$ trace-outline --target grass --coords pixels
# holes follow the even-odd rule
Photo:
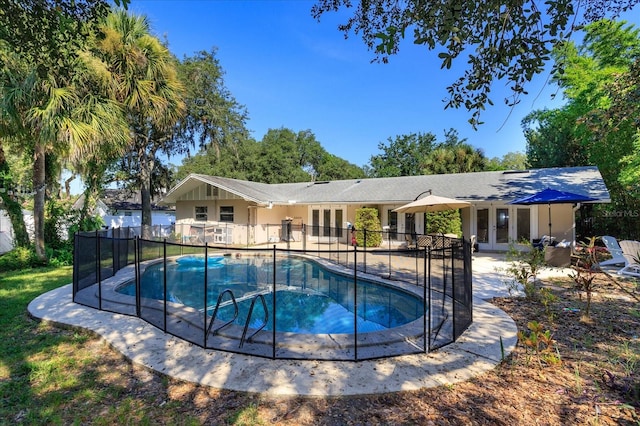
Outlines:
[[[31,319],[27,312],[27,304],[38,295],[71,282],[72,267],[65,267],[56,269],[42,269],[0,274],[0,366],[0,393],[3,397],[0,403],[0,421],[10,423],[21,421],[29,423],[61,423],[60,412],[67,399],[69,390],[78,387],[81,380],[86,380],[86,375],[68,375],[69,368],[80,361],[73,356],[75,349],[88,339],[88,334],[66,333]]]

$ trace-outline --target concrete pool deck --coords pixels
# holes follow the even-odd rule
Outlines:
[[[88,329],[101,336],[114,348],[135,363],[175,378],[223,389],[287,396],[337,396],[384,393],[448,385],[467,380],[492,369],[501,362],[502,356],[511,353],[517,341],[517,328],[512,319],[502,311],[484,300],[499,296],[509,296],[504,275],[499,269],[506,266],[503,255],[495,254],[474,254],[473,266],[474,306],[473,323],[456,342],[427,354],[411,355],[368,361],[328,361],[274,360],[204,349],[173,336],[136,317],[101,311],[73,303],[71,283],[35,298],[28,306],[29,313],[35,318],[61,325]],[[566,270],[556,268],[542,273],[547,276],[568,274]]]

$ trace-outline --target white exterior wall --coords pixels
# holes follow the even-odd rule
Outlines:
[[[538,237],[549,234],[549,221],[552,225],[551,230],[551,234],[557,242],[564,240],[573,242],[574,238],[574,220],[573,205],[569,204],[553,204],[550,206],[551,214],[550,222],[549,219],[549,205],[538,205]]]
[[[126,211],[122,211],[117,215],[104,215],[103,218],[105,225],[110,228],[123,227],[137,227],[141,226],[142,219],[142,215],[141,211],[131,211],[128,215]],[[159,225],[168,226],[175,223],[175,212],[152,212],[152,225]]]
[[[14,231],[10,219],[5,210],[0,210],[0,254],[4,253],[13,249],[14,245]],[[34,237],[34,221],[32,211],[23,210],[23,216],[28,235],[32,241]],[[66,235],[64,235],[65,239]]]

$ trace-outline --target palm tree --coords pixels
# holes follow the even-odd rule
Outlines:
[[[151,197],[155,190],[154,176],[160,165],[155,155],[160,152],[170,153],[173,148],[172,132],[175,125],[185,113],[184,90],[176,72],[176,61],[167,48],[156,38],[150,35],[150,29],[146,17],[133,15],[123,11],[117,11],[107,17],[101,29],[105,36],[98,44],[96,54],[102,58],[114,82],[116,98],[124,107],[132,139],[122,164],[127,165],[130,171],[128,180],[141,191],[143,236],[147,236],[148,228],[151,224]]]
[[[79,57],[66,62],[63,69],[35,67],[22,57],[6,49],[2,51],[3,67],[0,82],[0,110],[2,114],[3,132],[14,150],[33,156],[34,226],[36,256],[45,261],[44,217],[46,178],[45,156],[52,154],[55,158],[73,161],[92,155],[104,141],[120,146],[129,139],[121,108],[111,99],[93,91],[94,87],[87,83],[89,76],[83,72],[88,69]]]

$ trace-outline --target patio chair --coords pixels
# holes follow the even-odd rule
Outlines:
[[[413,250],[417,248],[416,239],[415,237],[414,239],[414,235],[408,233],[406,234],[405,235],[405,241],[407,249]]]
[[[423,248],[428,247],[433,248],[432,244],[433,240],[431,235],[419,235],[417,239],[417,245],[419,249],[425,249]]]
[[[640,277],[640,241],[624,240],[619,243],[627,263],[623,268],[618,271],[618,274],[623,275],[628,275],[636,277]]]
[[[622,249],[616,238],[611,236],[602,236],[601,238],[604,243],[606,247],[608,252],[612,255],[612,258],[604,261],[600,262],[600,266],[617,265],[619,264],[626,265],[627,261],[623,255]]]

